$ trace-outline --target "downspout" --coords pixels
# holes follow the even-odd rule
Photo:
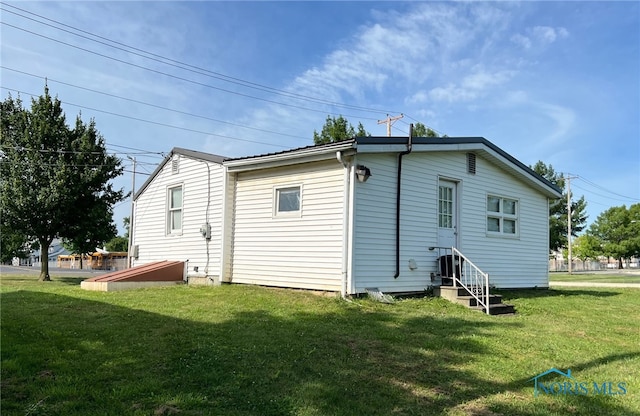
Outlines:
[[[348,246],[349,230],[350,226],[349,221],[350,217],[349,212],[350,208],[349,199],[351,176],[350,164],[343,159],[342,151],[337,151],[336,154],[337,159],[345,169],[344,190],[343,201],[344,205],[343,214],[343,235],[342,240],[343,248],[341,274],[341,294],[343,298],[346,298],[348,291],[347,285],[348,279],[348,252],[349,248]]]
[[[401,185],[402,161],[404,156],[410,154],[412,151],[412,144],[413,124],[410,124],[407,150],[398,154],[397,181],[396,204],[396,263],[394,279],[398,278],[400,274],[400,219],[401,211],[400,213],[401,205]]]

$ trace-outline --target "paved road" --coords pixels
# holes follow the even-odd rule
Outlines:
[[[89,270],[65,269],[54,267],[50,267],[49,272],[50,276],[54,277],[58,277],[62,276],[67,277],[91,277],[100,275],[109,271],[101,270]],[[40,271],[40,267],[20,266],[0,265],[0,275],[8,274],[35,275],[39,275]]]
[[[549,284],[550,287],[554,286],[557,287],[589,287],[612,288],[633,288],[640,289],[640,283],[617,283],[595,282],[577,282],[573,281],[569,282],[554,281],[550,281]]]

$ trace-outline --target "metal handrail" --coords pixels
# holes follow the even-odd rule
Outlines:
[[[452,246],[451,250],[453,258],[453,276],[454,288],[459,283],[462,287],[474,297],[479,305],[483,306],[487,314],[490,314],[489,289],[489,274],[484,272],[466,257],[456,248]],[[457,263],[456,258],[459,258]],[[457,275],[459,271],[460,276]]]

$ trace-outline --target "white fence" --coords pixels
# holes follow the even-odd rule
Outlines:
[[[585,271],[617,270],[619,266],[618,260],[611,259],[608,261],[594,261],[590,260],[584,261],[575,258],[572,262],[572,271],[580,272]],[[566,259],[549,259],[549,271],[556,272],[568,272],[568,263]],[[623,269],[636,269],[640,268],[639,262],[635,259],[632,259],[622,262]]]
[[[104,268],[93,268],[90,261],[82,261],[82,268],[79,261],[75,262],[74,267],[59,267],[58,261],[49,261],[49,270],[56,269],[89,270],[96,270],[117,271],[126,269],[127,263],[127,258],[121,259],[115,259],[111,260],[109,265]],[[30,266],[34,268],[40,269],[41,265],[41,262],[37,261],[30,264],[19,264],[21,265]]]

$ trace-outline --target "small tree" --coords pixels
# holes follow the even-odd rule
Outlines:
[[[129,224],[130,222],[129,217],[123,217],[123,223],[125,228],[125,232],[124,236],[117,236],[112,239],[106,243],[105,247],[107,251],[112,252],[128,252]]]
[[[318,133],[315,129],[313,134],[314,144],[323,144],[337,142],[351,139],[355,137],[371,136],[364,128],[363,124],[358,122],[358,128],[357,133],[354,128],[348,121],[348,120],[341,115],[337,118],[328,115],[324,125],[320,133]]]
[[[600,255],[602,255],[602,244],[600,240],[594,236],[589,234],[584,234],[579,236],[573,241],[572,246],[573,250],[573,255],[579,259],[584,263],[589,259],[594,260]]]
[[[4,156],[0,168],[0,214],[4,227],[9,227],[12,232],[23,235],[27,241],[37,241],[42,253],[47,253],[52,240],[59,237],[74,247],[78,253],[84,253],[112,238],[117,232],[112,222],[113,205],[125,198],[122,190],[115,191],[110,181],[120,175],[123,169],[118,158],[107,154],[104,140],[96,129],[94,119],[85,125],[78,115],[74,128],[68,127],[59,99],[49,96],[49,90],[45,86],[44,95],[32,100],[30,111],[23,109],[20,99],[15,100],[10,96],[2,102],[1,133],[1,150]],[[50,280],[47,260],[41,262],[40,280]]]
[[[618,269],[623,268],[623,260],[640,255],[640,204],[634,204],[628,209],[624,206],[610,208],[599,215],[594,223],[590,225],[589,233],[602,241],[603,254],[618,260]]]
[[[110,252],[128,252],[128,237],[116,236],[105,245],[106,250]]]

